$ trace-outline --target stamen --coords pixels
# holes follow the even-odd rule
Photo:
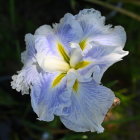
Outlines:
[[[64,51],[64,46],[63,48],[62,44],[58,43],[57,46],[59,52],[63,58],[68,64],[70,59],[69,57],[65,50]]]
[[[76,47],[78,48],[74,48],[71,54],[70,61],[70,66],[74,68],[77,64],[78,63],[80,62],[83,56],[82,55],[82,49],[81,51],[80,47]]]
[[[73,86],[73,89],[76,93],[78,91],[79,85],[78,80],[75,80],[75,82]]]
[[[84,50],[86,46],[87,43],[85,42],[87,42],[85,38],[84,40],[82,40],[79,44],[81,49]]]
[[[87,61],[82,61],[78,63],[77,64],[75,67],[76,70],[79,69],[83,68],[89,65],[91,63]]]
[[[62,73],[60,74],[53,80],[52,87],[54,87],[60,83],[64,76],[65,78],[66,74],[67,73]]]

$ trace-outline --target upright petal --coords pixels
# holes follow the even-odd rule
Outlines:
[[[12,77],[13,81],[11,83],[12,88],[17,90],[19,92],[21,91],[22,94],[29,94],[29,90],[33,84],[38,83],[39,79],[39,76],[38,76],[41,71],[40,67],[39,66],[36,62],[36,54],[37,52],[35,48],[35,40],[34,35],[30,34],[26,34],[25,36],[26,50],[27,51],[24,51],[21,55],[21,59],[24,65],[22,69],[22,70],[17,72],[17,75],[13,75]]]
[[[62,19],[61,19],[59,24],[55,25],[54,29],[57,36],[58,36],[58,40],[63,44],[61,45],[64,45],[66,50],[67,50],[69,54],[71,50],[70,44],[69,43],[73,41],[79,41],[79,40],[83,34],[82,28],[81,27],[78,21],[76,21],[74,16],[71,14],[67,13],[67,15],[66,13]]]
[[[86,38],[90,36],[91,35],[93,36],[99,34],[104,30],[105,31],[109,28],[104,26],[105,21],[105,17],[101,16],[101,13],[98,11],[94,9],[85,9],[83,10],[82,10],[78,13],[80,14],[75,15],[75,18],[80,24],[84,33],[84,38]]]
[[[44,25],[40,26],[35,32],[35,35],[42,35],[46,36],[53,33],[53,30],[51,26],[49,25]]]
[[[115,97],[111,90],[103,86],[97,84],[93,81],[89,82],[79,83],[77,91],[73,91],[71,95],[71,100],[72,102],[70,107],[67,107],[63,110],[70,115],[64,116],[60,116],[61,120],[66,127],[77,132],[83,132],[90,131],[92,132],[97,131],[98,133],[103,132],[104,129],[103,128],[101,125],[107,112],[111,106]]]
[[[35,45],[34,36],[31,34],[29,33],[25,35],[26,50],[27,51],[24,51],[21,55],[21,60],[23,63],[24,64],[29,62],[27,61],[35,61],[35,56],[36,52]]]

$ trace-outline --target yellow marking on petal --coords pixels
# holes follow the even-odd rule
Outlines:
[[[60,74],[54,79],[52,83],[52,87],[54,87],[60,83],[62,79],[66,74],[67,73],[62,73]]]
[[[70,59],[68,55],[64,49],[63,45],[59,43],[58,42],[57,47],[59,52],[63,58],[68,64],[70,60]]]
[[[73,86],[73,89],[76,93],[78,91],[79,85],[78,80],[76,80]]]
[[[76,70],[79,69],[83,68],[89,65],[91,63],[87,61],[82,61],[78,63],[77,63],[75,67]]]
[[[83,51],[85,48],[87,43],[85,42],[87,42],[86,39],[79,42],[80,49],[81,48]]]

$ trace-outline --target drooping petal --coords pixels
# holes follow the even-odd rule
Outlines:
[[[123,51],[121,47],[116,48],[112,47],[108,48],[110,47],[102,46],[94,46],[90,51],[85,54],[84,59],[91,59],[89,60],[93,62],[89,65],[89,66],[82,69],[79,69],[78,72],[82,75],[84,74],[85,76],[90,77],[92,75],[93,75],[93,79],[97,82],[100,83],[102,77],[104,73],[110,66],[119,61],[123,59],[122,58],[128,54],[128,52],[127,51]]]
[[[70,93],[67,91],[66,86],[66,80],[63,74],[61,77],[59,73],[51,73],[53,74],[47,73],[49,74],[44,74],[39,78],[41,79],[40,84],[33,85],[31,93],[31,98],[32,106],[37,115],[39,120],[47,121],[51,121],[54,119],[54,115],[65,115],[65,113],[63,113],[63,108],[68,106],[70,105],[70,101],[69,99]]]
[[[99,45],[109,46],[107,47],[111,46],[115,47],[119,47],[123,48],[125,44],[126,40],[126,34],[124,28],[120,26],[115,26],[114,28],[110,28],[108,31],[108,32],[102,34],[98,34],[92,38],[91,36],[90,41],[94,41],[92,42]]]
[[[79,132],[83,132],[90,131],[92,132],[97,131],[98,133],[103,132],[104,129],[103,128],[101,125],[107,112],[111,106],[115,97],[111,90],[103,86],[99,85],[92,81],[90,82],[79,83],[78,88],[79,89],[71,94],[71,102],[72,100],[71,106],[64,109],[65,112],[70,115],[64,116],[60,116],[61,120],[66,127],[74,131]]]

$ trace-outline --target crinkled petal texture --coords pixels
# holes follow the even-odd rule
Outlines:
[[[98,133],[103,132],[104,129],[103,128],[101,125],[107,112],[111,106],[113,102],[114,98],[114,95],[111,90],[105,87],[95,83],[96,82],[93,81],[89,82],[79,83],[79,87],[77,92],[73,92],[71,95],[71,100],[72,102],[70,107],[65,108],[65,112],[70,115],[66,116],[60,116],[61,120],[66,127],[74,131],[79,132],[91,131],[92,132],[97,131]]]
[[[41,26],[36,30],[34,35],[28,34],[25,36],[26,50],[22,53],[21,58],[23,65],[22,70],[18,72],[18,74],[13,76],[13,81],[11,82],[12,88],[22,92],[22,94],[28,94],[31,90],[31,100],[32,106],[39,120],[50,121],[54,120],[54,115],[60,116],[63,123],[69,129],[79,132],[92,131],[103,132],[103,128],[101,125],[108,110],[111,106],[114,99],[114,95],[111,90],[99,84],[104,73],[110,66],[123,58],[128,52],[123,50],[126,40],[126,34],[122,26],[118,26],[112,27],[112,25],[105,25],[105,17],[101,16],[100,12],[93,9],[85,9],[76,14],[78,15],[67,14],[59,21],[61,22],[52,26],[46,25]]]
[[[39,67],[36,63],[36,51],[35,47],[34,36],[31,34],[27,34],[25,37],[26,47],[26,51],[24,51],[21,55],[21,59],[24,65],[22,69],[22,70],[17,72],[17,75],[13,75],[12,77],[13,81],[11,83],[12,88],[17,90],[18,92],[21,91],[23,95],[24,94],[29,94],[29,89],[31,86],[32,85],[36,83],[36,85],[39,81]]]
[[[75,16],[75,18],[80,24],[83,30],[83,33],[84,35],[81,41],[84,40],[82,44],[82,48],[84,47],[83,51],[84,59],[88,59],[93,63],[87,67],[83,69],[80,69],[79,71],[82,75],[86,73],[88,75],[86,76],[91,76],[93,73],[93,78],[96,82],[100,83],[102,77],[104,72],[113,64],[121,60],[123,60],[121,59],[129,53],[127,51],[123,51],[123,48],[125,44],[126,40],[126,34],[123,27],[119,26],[114,26],[116,27],[112,28],[111,25],[105,25],[105,17],[101,16],[101,14],[100,12],[93,9],[85,9],[81,11],[80,12],[79,14]]]
[[[25,66],[26,65],[29,63],[30,64],[33,62],[35,62],[36,49],[35,48],[35,40],[34,35],[33,35],[29,33],[30,34],[26,34],[25,36],[26,50],[27,51],[24,51],[21,55],[21,60]]]
[[[66,88],[66,79],[64,78],[62,79],[60,84],[57,86],[52,88],[52,82],[58,74],[56,73],[52,73],[48,74],[44,74],[40,76],[40,84],[37,84],[33,85],[31,92],[31,100],[32,106],[37,115],[39,120],[47,121],[51,121],[54,119],[54,115],[60,116],[61,115],[66,115],[64,111],[63,113],[63,108],[68,107],[70,104],[70,99],[69,101],[70,93]]]
[[[111,46],[118,47],[124,47],[126,40],[126,34],[123,27],[119,26],[114,26],[116,27],[112,28],[111,29],[112,25],[105,25],[105,17],[100,15],[102,14],[98,11],[94,9],[85,9],[81,11],[80,11],[78,15],[75,16],[75,18],[80,24],[83,30],[83,32],[84,38],[90,41],[93,41],[94,43],[95,44]]]

